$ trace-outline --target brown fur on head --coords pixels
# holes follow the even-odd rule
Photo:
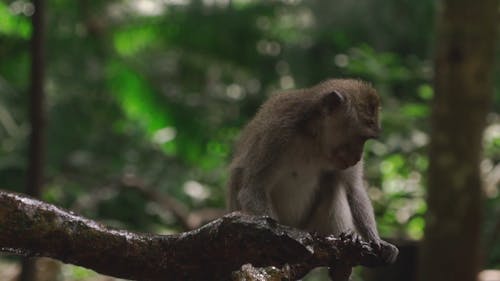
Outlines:
[[[311,89],[311,92],[323,96],[325,101],[322,106],[327,108],[319,119],[321,120],[320,133],[321,137],[319,141],[328,160],[335,168],[346,168],[351,166],[358,162],[362,157],[363,147],[366,140],[378,137],[380,130],[378,115],[380,104],[379,98],[374,88],[367,83],[359,80],[345,79],[332,79],[321,83]]]
[[[333,111],[338,110],[336,111],[350,120],[347,120],[353,124],[358,122],[358,125],[365,127],[372,132],[365,132],[367,137],[377,137],[380,130],[380,127],[378,121],[378,113],[380,106],[380,99],[375,89],[370,84],[360,80],[348,79],[331,79],[323,82],[312,88],[311,91],[321,96],[325,95],[330,96],[339,96],[340,104],[338,101],[334,101],[336,105]]]
[[[302,89],[280,93],[272,96],[263,104],[254,118],[243,131],[236,148],[233,166],[242,158],[253,163],[270,163],[267,158],[273,158],[294,138],[298,136],[306,140],[314,141],[320,147],[316,154],[321,154],[331,161],[333,157],[344,158],[334,166],[344,167],[361,158],[362,146],[367,139],[377,137],[380,130],[378,119],[379,98],[374,88],[367,83],[360,80],[348,79],[330,79],[310,88]],[[254,151],[262,151],[262,146],[271,150],[266,153],[250,153]],[[345,151],[338,156],[337,150]],[[239,155],[241,151],[245,155]],[[348,152],[348,157],[344,154]]]

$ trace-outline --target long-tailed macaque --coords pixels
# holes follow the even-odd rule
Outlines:
[[[276,94],[263,104],[258,112],[242,132],[234,153],[234,157],[230,166],[230,177],[228,185],[228,201],[230,211],[237,211],[257,215],[268,215],[283,224],[318,233],[338,235],[343,232],[354,231],[366,240],[387,249],[388,253],[384,258],[389,264],[396,259],[398,252],[397,248],[379,238],[372,206],[363,183],[363,146],[367,140],[377,138],[380,132],[379,115],[380,101],[375,89],[363,81],[350,79],[330,79],[310,88],[297,90]]]

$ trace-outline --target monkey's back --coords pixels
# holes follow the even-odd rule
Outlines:
[[[305,118],[310,115],[311,107],[311,102],[306,101],[317,98],[305,90],[298,90],[274,94],[264,103],[263,103],[254,117],[245,127],[242,131],[239,137],[234,150],[233,157],[230,167],[234,168],[250,164],[253,168],[257,163],[269,162],[289,141],[294,134],[296,129]]]
[[[233,154],[233,158],[230,167],[230,176],[227,189],[228,195],[229,211],[239,210],[240,206],[236,199],[244,177],[265,177],[267,170],[272,169],[283,153],[288,147],[297,130],[305,120],[311,118],[314,111],[312,107],[318,97],[307,90],[298,90],[274,94],[264,103],[263,103],[254,117],[245,127],[242,131],[236,144]]]

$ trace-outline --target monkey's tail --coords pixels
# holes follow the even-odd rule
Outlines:
[[[228,205],[226,209],[230,212],[241,210],[241,207],[238,201],[238,194],[241,188],[243,173],[243,168],[232,168],[230,173],[230,177],[228,181],[227,188],[227,196],[226,201]]]

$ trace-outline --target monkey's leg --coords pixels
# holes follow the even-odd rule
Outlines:
[[[332,281],[348,281],[350,278],[352,271],[352,266],[348,265],[349,264],[341,263],[340,262],[334,267],[330,267],[329,270],[329,275]]]

